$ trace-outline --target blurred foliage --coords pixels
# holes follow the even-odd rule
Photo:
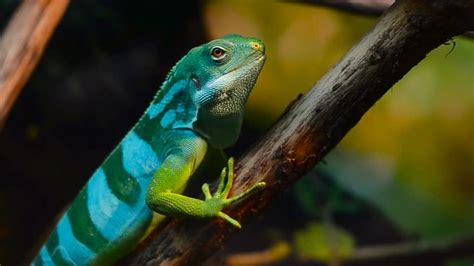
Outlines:
[[[339,152],[333,152],[327,159],[327,166],[322,167],[334,176],[341,185],[380,208],[397,224],[408,233],[414,233],[427,238],[437,237],[474,230],[474,119],[474,41],[461,38],[457,38],[430,53],[427,58],[411,71],[372,108],[338,146]],[[285,2],[253,1],[209,1],[206,11],[207,24],[212,38],[230,32],[237,32],[262,38],[267,44],[268,60],[249,102],[248,122],[263,131],[275,121],[287,104],[299,94],[307,91],[373,24],[376,20],[327,9]]]
[[[298,256],[304,260],[308,260],[308,259],[327,262],[342,260],[349,257],[353,252],[355,244],[351,234],[347,232],[343,229],[330,223],[312,223],[295,233],[295,245]]]
[[[292,250],[291,246],[287,242],[279,240],[266,250],[260,251],[234,254],[226,257],[225,260],[225,265],[229,266],[260,265],[270,265],[283,260],[290,255]],[[208,265],[216,265],[209,261]]]
[[[383,210],[390,219],[406,232],[418,234],[424,238],[430,239],[449,236],[455,234],[474,233],[474,207],[462,201],[455,203],[452,198],[443,199],[449,196],[450,190],[443,193],[434,193],[421,186],[414,186],[409,182],[404,180],[397,171],[396,167],[392,161],[383,158],[356,153],[334,152],[327,157],[328,166],[321,167],[333,173],[335,177],[342,186],[347,188],[353,193],[369,201],[375,206]]]
[[[249,101],[247,115],[249,124],[261,130],[268,128],[279,116],[291,100],[295,99],[298,94],[308,91],[315,82],[336,62],[348,51],[351,47],[373,24],[374,20],[309,6],[281,1],[249,0],[234,0],[230,1],[209,1],[205,13],[205,17],[211,39],[230,33],[237,32],[244,35],[255,36],[264,40],[266,44],[267,61]]]
[[[362,208],[364,203],[352,197],[348,196],[347,192],[328,174],[318,169],[314,169],[320,171],[313,171],[304,178],[298,181],[292,189],[294,193],[299,205],[304,213],[313,219],[323,219],[334,214],[354,214]]]

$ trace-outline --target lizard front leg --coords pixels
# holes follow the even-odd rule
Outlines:
[[[185,150],[179,149],[175,149],[165,160],[154,176],[147,193],[146,200],[147,205],[153,210],[165,216],[205,219],[219,217],[227,221],[236,227],[241,228],[240,223],[223,212],[222,209],[247,197],[256,191],[264,187],[265,183],[261,182],[256,184],[251,188],[241,194],[231,198],[227,198],[232,186],[234,176],[233,171],[233,159],[228,160],[228,167],[223,169],[220,179],[220,184],[214,196],[212,196],[208,184],[204,184],[202,188],[205,198],[204,200],[189,197],[179,194],[183,189],[192,173],[197,167],[196,160],[203,151],[199,149],[189,149]]]

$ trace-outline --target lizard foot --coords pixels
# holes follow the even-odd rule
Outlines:
[[[209,216],[216,216],[220,217],[236,227],[241,228],[240,223],[226,214],[220,211],[225,207],[243,200],[254,193],[264,188],[266,184],[265,182],[259,182],[257,183],[247,190],[240,194],[231,198],[227,198],[233,184],[234,174],[234,162],[233,158],[229,158],[227,168],[223,169],[220,176],[220,183],[213,197],[207,183],[203,184],[202,189],[205,196],[204,204]]]

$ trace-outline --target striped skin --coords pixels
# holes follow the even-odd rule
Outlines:
[[[168,215],[196,218],[204,217],[227,216],[218,209],[212,209],[207,202],[181,195],[189,179],[203,159],[209,145],[215,148],[223,148],[233,144],[239,135],[245,103],[264,62],[264,47],[260,40],[235,35],[230,35],[194,48],[175,65],[147,110],[138,122],[94,173],[67,211],[60,220],[46,243],[41,249],[33,265],[98,265],[111,264],[135,247],[162,217],[155,212]],[[215,47],[227,49],[228,55],[222,58],[213,58],[210,53]],[[215,200],[220,206],[232,202],[223,197]],[[227,217],[234,225],[239,223]],[[256,187],[263,187],[261,183]]]
[[[198,138],[191,132],[174,132],[173,128],[190,122],[192,116],[190,111],[186,113],[184,108],[185,88],[182,82],[177,82],[167,90],[165,85],[139,122],[126,136],[100,167],[95,172],[75,200],[70,208],[63,216],[47,242],[41,249],[35,265],[73,265],[109,263],[108,257],[112,258],[125,254],[136,245],[139,240],[143,238],[151,222],[153,215],[152,211],[146,206],[144,198],[153,175],[160,166],[168,150],[177,146],[176,141],[180,141],[179,135]]]

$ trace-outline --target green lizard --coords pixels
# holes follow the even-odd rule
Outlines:
[[[225,148],[233,144],[239,136],[245,104],[265,61],[265,49],[262,41],[237,35],[228,35],[220,39],[214,40],[190,50],[172,69],[150,105],[137,123],[95,172],[62,217],[46,243],[41,249],[32,265],[75,265],[112,263],[135,247],[164,216],[205,219],[219,217],[240,228],[240,223],[222,212],[223,208],[245,198],[266,185],[262,182],[255,184],[252,188],[232,198],[228,198],[233,180],[233,158],[228,161],[227,169],[222,170],[220,185],[213,196],[207,183],[203,185],[204,200],[188,197],[181,194],[190,178],[201,163],[208,148]]]

